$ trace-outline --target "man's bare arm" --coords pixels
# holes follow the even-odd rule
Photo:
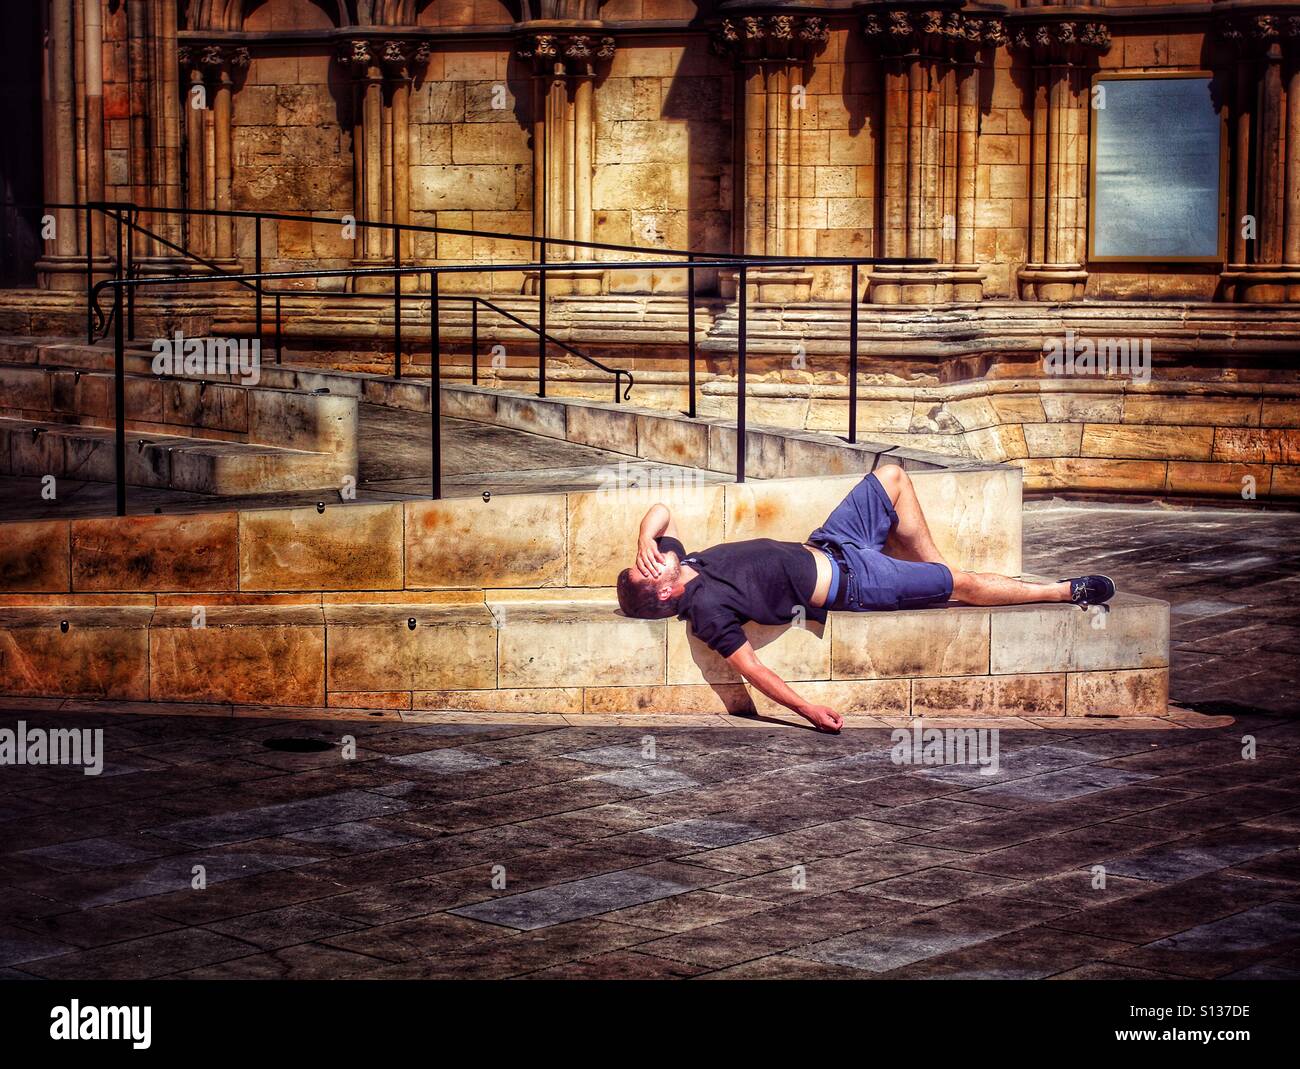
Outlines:
[[[747,642],[727,659],[732,667],[766,696],[807,719],[822,731],[839,731],[843,724],[843,718],[832,708],[807,702],[798,695],[780,676],[765,665],[758,659],[751,643]]]
[[[654,577],[662,571],[665,559],[656,544],[656,539],[665,535],[677,538],[678,534],[670,511],[664,503],[656,503],[647,511],[640,524],[636,559],[637,567],[644,575]]]

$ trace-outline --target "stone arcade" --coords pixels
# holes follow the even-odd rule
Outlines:
[[[858,428],[880,438],[973,459],[1017,463],[1029,489],[1234,498],[1247,478],[1264,501],[1300,495],[1300,437],[1295,366],[1300,319],[1300,10],[1294,0],[1207,0],[1191,4],[844,0],[798,3],[671,0],[48,0],[11,20],[4,44],[12,93],[28,96],[40,128],[14,123],[2,154],[13,200],[31,204],[131,201],[148,232],[131,251],[140,272],[252,269],[291,270],[414,262],[524,262],[537,252],[526,242],[393,230],[401,223],[726,254],[914,257],[933,263],[863,269]],[[748,327],[753,421],[809,431],[845,432],[848,270],[813,266],[754,269]],[[640,372],[636,404],[685,408],[686,271],[590,268],[614,253],[553,244],[548,258],[575,264],[548,277],[549,325],[556,337]],[[20,336],[80,333],[86,260],[107,272],[117,236],[103,213],[8,208],[4,277],[21,291],[0,291],[0,330]],[[391,363],[391,305],[377,299],[286,298],[285,339],[301,361],[382,371]],[[696,269],[701,415],[729,418],[735,411],[735,272]],[[247,292],[227,286],[141,294],[138,322],[147,335],[169,335],[179,315],[193,334],[254,331]],[[1151,378],[1061,379],[1043,369],[1044,342],[1067,332],[1152,348]],[[504,309],[533,321],[538,278],[520,271],[448,276],[455,291],[498,295]],[[488,331],[506,354],[481,380],[524,389],[535,375],[528,334],[497,318]],[[444,308],[444,382],[467,376],[468,308]],[[569,395],[608,397],[603,376],[556,351],[555,379]],[[1148,127],[1170,85],[1183,86],[1184,121]],[[302,214],[295,222],[180,213],[232,209]],[[1184,217],[1218,219],[1207,247],[1184,228]],[[427,375],[427,351],[416,341],[407,367]],[[383,291],[392,279],[368,277],[354,288]],[[407,339],[428,328],[412,305]]]

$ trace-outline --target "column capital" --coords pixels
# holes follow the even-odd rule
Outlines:
[[[1061,18],[1026,17],[1015,21],[1010,28],[1009,46],[1026,54],[1033,66],[1095,66],[1099,55],[1108,51],[1112,42],[1109,26],[1104,22],[1092,20],[1085,21],[1067,17]]]
[[[871,5],[862,18],[862,31],[867,38],[877,42],[883,55],[895,58],[919,57],[948,59],[956,62],[972,63],[981,48],[1005,45],[1009,38],[1004,20],[994,15],[967,12],[945,7],[921,8],[880,3]]]
[[[829,38],[829,29],[825,18],[817,15],[777,13],[773,14],[756,14],[724,18],[711,29],[711,47],[715,54],[731,57],[741,63],[764,62],[803,62],[815,55]]]
[[[251,51],[245,46],[209,42],[181,45],[177,51],[179,65],[183,71],[198,71],[207,76],[232,78],[237,73],[247,69],[251,61]]]
[[[372,50],[374,54],[374,62],[378,62],[390,76],[400,80],[413,77],[426,66],[432,53],[428,42],[418,40],[393,38],[376,41]]]
[[[1233,12],[1219,16],[1214,23],[1217,36],[1236,50],[1242,58],[1266,58],[1272,51],[1277,59],[1283,54],[1300,59],[1300,14],[1276,12],[1256,13]]]
[[[380,63],[378,42],[367,38],[353,38],[339,44],[336,54],[336,58],[340,65],[350,70],[355,77],[363,77]]]
[[[526,32],[517,39],[516,53],[521,59],[531,60],[538,74],[557,74],[562,65],[564,75],[584,77],[594,76],[599,65],[612,59],[616,48],[615,38],[611,35],[598,32],[575,32],[560,30]]]

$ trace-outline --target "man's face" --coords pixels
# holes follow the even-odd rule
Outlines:
[[[635,563],[632,567],[632,573],[640,580],[653,582],[660,599],[665,600],[672,596],[675,589],[679,583],[681,568],[679,559],[674,551],[668,550],[663,553],[665,560],[658,574],[648,573]]]

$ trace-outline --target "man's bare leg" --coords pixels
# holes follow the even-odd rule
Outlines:
[[[898,523],[883,548],[886,555],[903,560],[948,564],[934,543],[910,477],[900,465],[888,465],[876,470],[875,474],[887,493],[898,517]]]
[[[898,517],[898,523],[884,547],[885,554],[897,559],[948,564],[934,543],[910,477],[901,466],[889,465],[874,472],[890,498]],[[982,606],[1014,605],[1041,602],[1070,602],[1070,582],[1033,583],[994,573],[969,572],[950,568],[953,576],[953,598],[966,604]]]
[[[1024,604],[1038,602],[1067,602],[1071,601],[1069,581],[1050,583],[1033,583],[993,573],[977,573],[953,569],[953,598],[969,605],[990,606]]]

